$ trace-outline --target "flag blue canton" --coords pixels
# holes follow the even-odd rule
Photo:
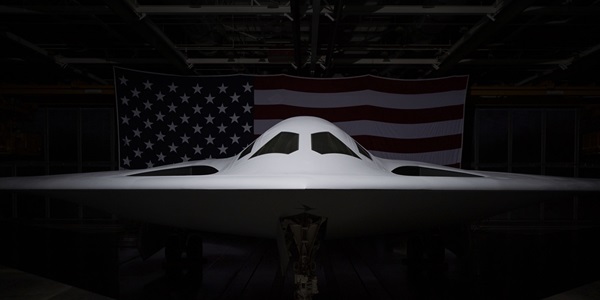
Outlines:
[[[252,111],[254,106],[253,91],[253,77],[240,75],[213,77],[188,77],[139,72],[125,69],[115,68],[115,83],[119,136],[120,167],[128,169],[138,169],[193,160],[230,157],[238,153],[254,139],[253,128],[254,124]]]

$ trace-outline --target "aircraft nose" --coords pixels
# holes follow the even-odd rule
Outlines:
[[[239,160],[231,166],[230,171],[233,173],[243,174],[270,175],[342,175],[379,175],[386,171],[371,160],[366,159],[355,156],[340,154],[320,154],[316,152],[308,153],[303,153],[297,150],[297,153],[283,154],[278,153],[258,156],[245,160]]]

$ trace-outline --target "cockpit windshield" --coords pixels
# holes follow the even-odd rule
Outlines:
[[[342,154],[347,155],[361,159],[355,152],[334,135],[330,132],[325,131],[311,134],[311,149],[320,154]],[[297,133],[282,131],[273,137],[267,142],[250,157],[250,159],[261,155],[274,153],[285,154],[290,154],[298,150],[299,150],[299,134]],[[238,159],[245,157],[251,153],[254,147],[254,142],[252,142],[239,154]],[[372,160],[371,156],[367,150],[359,144],[355,142],[357,148],[360,154],[365,157]]]
[[[341,141],[339,139],[329,132],[320,132],[311,134],[311,140],[312,150],[318,153],[322,154],[326,154],[335,153],[349,155],[354,157],[359,158],[356,154]]]
[[[245,156],[249,154],[251,151],[253,147],[254,143],[254,141],[248,145],[240,154],[238,158],[239,159],[240,159]]]
[[[299,146],[299,134],[290,132],[283,131],[275,136],[261,147],[251,158],[270,153],[276,153],[289,154],[294,152],[298,150]]]
[[[355,140],[355,143],[359,151],[359,153],[368,158],[371,160],[372,160],[372,158],[368,151],[361,145],[357,142]]]

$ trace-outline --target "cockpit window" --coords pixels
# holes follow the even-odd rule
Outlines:
[[[248,145],[240,154],[238,158],[239,159],[240,159],[245,156],[249,154],[251,151],[253,147],[254,143],[254,141]]]
[[[356,154],[335,136],[329,132],[320,132],[311,134],[311,140],[312,150],[321,154],[325,154],[334,153],[344,154],[352,156],[359,158]]]
[[[371,156],[368,151],[357,142],[355,141],[357,147],[359,151],[359,153],[368,158],[371,160],[372,160]]]
[[[276,153],[289,154],[298,150],[299,146],[299,134],[290,132],[281,132],[275,136],[261,147],[251,158],[265,154],[272,153]]]

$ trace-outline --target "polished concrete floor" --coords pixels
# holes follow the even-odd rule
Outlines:
[[[478,228],[472,231],[468,251],[446,251],[444,265],[430,264],[426,259],[415,268],[405,260],[403,239],[396,237],[325,241],[320,249],[317,272],[320,292],[314,299],[543,299],[600,280],[600,245],[596,242],[600,236],[600,228],[540,228],[523,226],[515,227]],[[189,268],[185,258],[178,264],[166,263],[164,249],[143,261],[131,242],[125,246],[118,231],[95,231],[75,232],[68,230],[4,224],[0,229],[5,242],[0,250],[1,264],[61,282],[111,298],[128,300],[147,299],[291,299],[293,289],[291,271],[281,274],[275,241],[231,236],[205,236],[202,273]]]
[[[0,265],[0,299],[7,300],[21,300],[25,299],[38,300],[83,300],[113,300],[111,298],[97,294],[52,280]]]

